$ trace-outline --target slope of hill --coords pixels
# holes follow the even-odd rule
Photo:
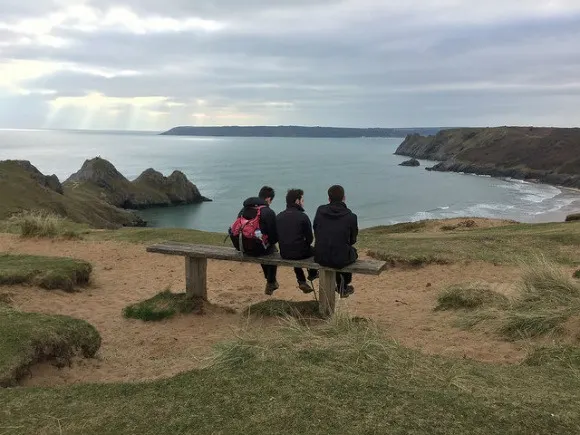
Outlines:
[[[551,184],[580,188],[580,128],[499,127],[495,128],[472,128],[444,130],[433,136],[408,135],[394,154],[441,161],[428,170],[462,172],[539,181]]]
[[[209,127],[182,126],[173,128],[161,135],[198,136],[217,136],[240,137],[298,137],[321,138],[345,138],[368,137],[404,137],[409,134],[415,133],[426,134],[435,134],[441,129],[437,128],[349,128],[327,127],[285,126],[231,126]]]

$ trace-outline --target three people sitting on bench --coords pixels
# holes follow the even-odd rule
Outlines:
[[[345,193],[342,186],[334,185],[328,189],[329,203],[318,208],[313,225],[304,211],[304,192],[300,189],[289,189],[286,198],[286,209],[276,216],[270,207],[275,195],[274,189],[268,186],[262,187],[257,198],[249,198],[245,201],[236,221],[230,228],[229,234],[235,247],[247,255],[256,256],[268,255],[276,251],[275,244],[279,245],[281,258],[292,260],[306,259],[314,255],[314,260],[322,266],[338,269],[343,268],[355,262],[359,256],[353,245],[357,242],[358,228],[357,216],[345,205]],[[314,291],[307,281],[312,281],[318,277],[318,271],[309,269],[307,279],[301,267],[294,270],[299,287],[305,294]],[[337,282],[336,291],[344,298],[355,292],[351,284],[352,273],[337,273]],[[261,265],[267,282],[265,293],[270,296],[279,286],[276,278],[277,266]],[[315,247],[311,246],[315,238]]]

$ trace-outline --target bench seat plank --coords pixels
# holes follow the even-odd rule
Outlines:
[[[171,255],[177,255],[195,258],[202,258],[218,260],[233,261],[293,267],[297,267],[324,270],[333,270],[343,272],[348,272],[356,274],[379,275],[386,266],[386,262],[375,260],[357,260],[355,263],[340,270],[327,268],[319,265],[312,258],[301,260],[283,260],[277,252],[270,255],[258,257],[244,256],[238,251],[232,247],[205,245],[191,244],[176,242],[165,242],[156,244],[147,247],[147,252]]]

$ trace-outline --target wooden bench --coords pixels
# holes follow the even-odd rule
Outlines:
[[[339,270],[322,267],[311,258],[300,260],[283,260],[278,253],[260,257],[254,257],[243,255],[233,248],[229,247],[189,244],[174,242],[166,242],[147,247],[147,252],[171,255],[185,256],[186,290],[187,295],[192,298],[201,298],[207,301],[207,285],[206,276],[208,259],[293,267],[316,269],[320,271],[319,295],[320,312],[326,316],[331,315],[335,308],[335,291],[336,275],[338,271],[356,274],[379,275],[386,266],[386,262],[374,260],[358,260],[353,264]]]

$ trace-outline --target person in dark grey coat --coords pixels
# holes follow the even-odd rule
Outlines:
[[[313,256],[313,249],[311,245],[314,239],[313,235],[311,222],[304,210],[304,192],[300,189],[291,189],[287,191],[286,200],[286,210],[279,213],[276,219],[276,223],[278,234],[278,241],[281,257],[285,259],[294,260],[302,260]],[[294,268],[294,270],[299,287],[304,293],[311,293],[313,289],[306,280],[311,281],[319,277],[317,269],[309,269],[307,279],[302,268]]]
[[[323,266],[339,269],[343,268],[355,262],[359,256],[354,246],[357,240],[358,232],[358,220],[356,214],[346,207],[344,187],[335,184],[328,189],[329,204],[320,206],[316,213],[313,225],[316,242],[314,249],[315,253],[314,257],[316,262]],[[352,278],[352,273],[337,273],[337,290],[342,297],[347,297],[354,292],[354,288],[351,284]]]

